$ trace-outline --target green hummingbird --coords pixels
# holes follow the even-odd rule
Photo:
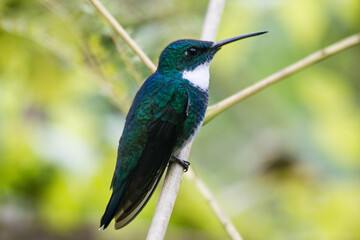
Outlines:
[[[170,160],[178,161],[187,170],[190,162],[184,161],[183,149],[191,142],[198,132],[203,122],[208,103],[209,67],[214,55],[226,44],[242,39],[266,33],[266,31],[261,31],[231,38],[216,42],[187,39],[178,40],[169,44],[161,53],[157,70],[148,78],[137,92],[127,116],[122,135],[119,142],[116,166],[111,185],[113,191],[105,212],[101,219],[100,228],[106,229],[114,217],[115,219],[115,228],[120,229],[132,221],[148,202],[160,180]]]

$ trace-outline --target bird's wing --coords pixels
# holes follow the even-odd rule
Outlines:
[[[132,117],[127,119],[126,127],[133,127],[133,131],[142,131],[140,134],[125,130],[123,134],[133,134],[130,141],[120,141],[117,170],[114,175],[113,184],[113,195],[108,205],[109,211],[107,210],[103,217],[102,224],[105,228],[115,215],[116,221],[115,228],[118,229],[123,227],[131,221],[144,207],[151,196],[161,178],[170,157],[173,151],[178,134],[187,115],[187,110],[190,103],[186,89],[178,86],[164,86],[149,98],[143,99],[143,103],[138,104],[138,109],[133,110],[133,114],[137,116],[136,118]],[[138,157],[134,162],[134,159],[126,159],[127,154],[125,144],[137,144],[141,146],[138,149]],[[150,104],[151,108],[147,108],[141,107],[141,104]],[[136,149],[135,145],[129,149]],[[131,156],[134,156],[133,151]],[[149,119],[142,119],[149,117]]]
[[[182,128],[182,124],[186,119],[189,100],[187,92],[183,89],[175,89],[163,88],[154,99],[152,110],[153,114],[153,118],[148,125],[147,130],[148,136],[148,140],[138,164],[132,174],[130,183],[121,203],[119,211],[116,217],[116,221],[115,228],[118,229],[123,227],[133,220],[146,204],[150,198],[161,178],[173,151],[177,137]]]

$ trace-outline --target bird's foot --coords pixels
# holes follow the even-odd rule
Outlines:
[[[174,156],[172,156],[172,161],[179,163],[182,167],[183,165],[184,171],[185,172],[187,172],[190,164],[190,162],[186,161]]]

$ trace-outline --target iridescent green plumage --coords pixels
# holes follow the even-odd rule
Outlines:
[[[171,155],[176,147],[180,147],[194,132],[194,128],[202,121],[207,105],[207,92],[199,89],[190,89],[195,87],[178,77],[165,81],[162,79],[167,77],[157,73],[155,77],[150,77],[139,91],[130,110],[126,120],[126,124],[119,144],[118,155],[118,159],[112,183],[114,202],[121,202],[121,198],[129,203],[120,204],[120,209],[118,204],[114,204],[113,211],[121,213],[123,217],[117,218],[121,224],[116,224],[116,228],[120,228],[130,220],[139,212],[146,202],[159,181]],[[203,106],[197,106],[197,104],[190,105],[191,99],[195,103],[201,100]],[[127,218],[132,211],[135,215]],[[122,223],[123,218],[128,220]],[[158,81],[163,82],[160,85]]]
[[[171,156],[179,158],[182,148],[195,136],[201,125],[207,108],[208,98],[209,65],[215,54],[225,42],[217,43],[186,39],[173,42],[163,51],[160,57],[159,66],[156,72],[148,78],[138,92],[129,111],[119,144],[117,161],[112,183],[113,193],[101,221],[101,227],[106,228],[114,217],[116,219],[115,228],[119,229],[128,224],[142,209],[148,201],[161,178]],[[229,38],[228,42],[235,41]]]

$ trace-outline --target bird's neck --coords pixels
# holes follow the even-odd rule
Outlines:
[[[202,90],[203,91],[208,91],[209,85],[209,80],[210,76],[209,71],[210,63],[212,62],[206,62],[190,70],[179,71],[175,69],[158,68],[155,74],[158,74],[166,77],[172,79],[177,78],[181,78],[186,80],[194,86]]]
[[[209,86],[209,79],[210,75],[209,74],[209,70],[210,62],[209,62],[202,64],[193,69],[188,71],[186,70],[182,72],[182,78],[187,80],[194,85],[199,88],[205,91],[208,90]]]

